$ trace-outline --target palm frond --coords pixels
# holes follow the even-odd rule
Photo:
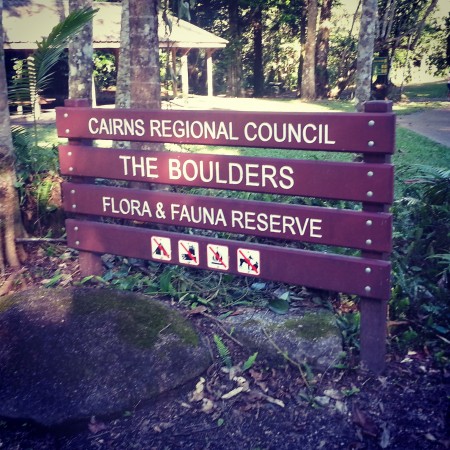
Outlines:
[[[87,7],[70,13],[64,20],[54,27],[48,36],[37,42],[37,48],[31,56],[21,62],[21,66],[14,80],[9,93],[9,98],[14,101],[30,101],[33,103],[35,98],[50,84],[53,73],[51,71],[58,61],[62,53],[70,40],[86,23],[90,21],[98,10],[90,7]]]

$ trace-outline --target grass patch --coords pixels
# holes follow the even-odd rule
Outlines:
[[[412,84],[405,86],[403,92],[405,96],[409,98],[430,99],[446,98],[448,90],[447,89],[446,81],[444,79],[438,81],[416,84]]]

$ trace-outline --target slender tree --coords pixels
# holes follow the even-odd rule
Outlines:
[[[356,107],[356,111],[362,111],[364,107],[364,103],[370,99],[371,93],[372,69],[372,64],[378,11],[377,4],[377,0],[362,0],[362,10],[359,37],[356,79],[356,89],[355,93]]]
[[[69,98],[76,99],[85,98],[92,102],[93,58],[93,49],[92,40],[93,32],[92,19],[85,24],[81,32],[72,39],[69,45]],[[72,12],[85,8],[92,7],[92,0],[69,0],[69,11]]]
[[[226,49],[228,67],[227,86],[228,95],[235,97],[240,97],[242,94],[242,51],[240,15],[239,0],[230,0],[228,4],[229,32],[229,43]]]
[[[256,4],[252,17],[252,22],[254,46],[253,76],[254,94],[255,97],[262,97],[264,93],[264,77],[263,54],[263,14],[261,4]]]
[[[120,43],[118,66],[117,76],[115,104],[116,108],[130,108],[130,51],[129,28],[129,0],[122,0],[121,22]]]
[[[16,177],[14,165],[13,148],[8,103],[8,95],[5,66],[4,51],[2,14],[0,14],[0,271],[3,274],[7,265],[16,270],[20,265],[20,256],[25,257],[24,252],[19,252],[14,239],[21,236],[23,229],[20,217],[19,202],[17,192],[15,187]],[[0,12],[3,8],[3,0],[0,0]]]
[[[301,87],[301,97],[304,99],[311,100],[316,98],[315,74],[316,66],[316,33],[318,9],[318,0],[308,0],[307,21],[307,32],[305,54],[305,59],[303,67],[303,71]]]
[[[141,108],[160,109],[161,105],[161,93],[159,67],[158,11],[159,5],[159,0],[129,0],[129,29],[130,51],[130,78],[131,100],[131,107],[136,108]]]
[[[316,93],[318,98],[326,98],[328,94],[329,73],[328,72],[328,63],[329,43],[331,27],[331,16],[333,0],[323,0],[320,12],[320,23],[317,36],[316,55]]]

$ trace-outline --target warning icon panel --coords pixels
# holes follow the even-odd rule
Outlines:
[[[238,266],[237,268],[238,272],[247,275],[252,275],[256,276],[260,275],[260,252],[256,250],[252,250],[239,248],[237,251],[237,256]]]
[[[193,265],[195,266],[199,265],[199,244],[196,242],[188,241],[184,240],[180,240],[178,243],[179,264]]]
[[[229,269],[229,250],[227,246],[208,244],[207,247],[207,262],[208,268],[219,270],[225,270],[225,271]]]
[[[171,242],[170,238],[154,236],[152,236],[151,242],[151,246],[152,258],[157,260],[166,261],[171,261]]]

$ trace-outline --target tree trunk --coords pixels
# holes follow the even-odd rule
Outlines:
[[[356,85],[355,97],[356,101],[356,110],[360,112],[363,111],[364,103],[370,99],[371,95],[372,66],[378,7],[377,6],[377,0],[363,0],[362,5],[362,10],[359,37],[357,64]]]
[[[89,21],[78,34],[74,36],[69,45],[69,98],[76,99],[86,98],[92,103],[93,61],[92,30],[92,21]],[[92,7],[92,0],[69,0],[69,12],[86,7]]]
[[[252,22],[254,42],[254,97],[262,97],[264,93],[264,81],[263,58],[263,52],[262,31],[263,27],[261,6],[258,5],[255,10]]]
[[[159,0],[129,0],[130,66],[131,108],[161,109],[161,93],[159,67],[158,11]]]
[[[229,43],[226,49],[226,52],[228,56],[228,76],[227,89],[228,95],[235,97],[241,97],[242,91],[242,49],[240,32],[239,13],[239,0],[230,0],[228,7],[229,19]]]
[[[316,44],[316,32],[318,8],[318,0],[308,0],[307,25],[307,35],[305,53],[305,59],[303,69],[301,88],[301,99],[312,100],[316,98],[315,79],[315,66]]]
[[[319,30],[317,37],[316,60],[316,93],[318,98],[326,98],[328,95],[329,86],[328,61],[329,43],[330,33],[330,23],[333,0],[323,0],[321,9]]]
[[[307,15],[307,10],[304,4],[302,6],[300,22],[300,53],[298,71],[298,79],[297,83],[299,95],[301,93],[301,89],[303,77],[303,70],[305,57],[306,37]]]
[[[25,259],[25,254],[22,248],[16,246],[15,237],[23,237],[23,227],[21,221],[18,196],[15,186],[16,176],[14,167],[13,148],[11,133],[8,100],[6,74],[5,67],[2,18],[0,13],[0,270],[3,274],[7,265],[16,270],[20,265],[20,259]],[[3,0],[0,0],[0,12],[3,8]]]
[[[120,46],[118,64],[116,88],[115,107],[118,108],[130,108],[130,50],[129,27],[129,0],[122,0],[121,24],[120,41]]]

